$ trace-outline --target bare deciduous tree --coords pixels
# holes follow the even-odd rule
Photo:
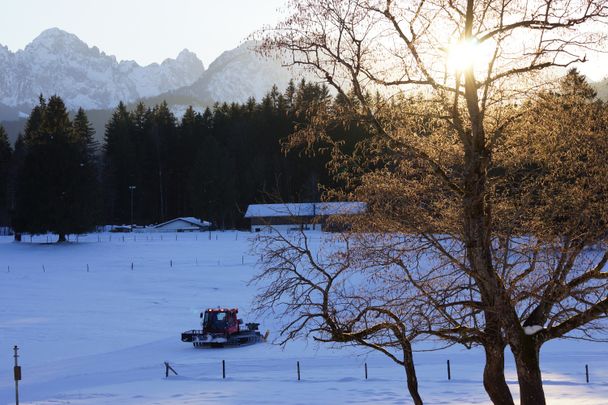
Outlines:
[[[504,347],[508,344],[515,357],[522,404],[545,404],[539,360],[540,348],[545,341],[563,336],[606,316],[608,305],[605,265],[605,209],[597,204],[598,195],[605,196],[603,187],[590,186],[604,175],[605,165],[590,152],[601,143],[561,136],[571,132],[574,123],[552,117],[551,102],[531,110],[517,105],[546,84],[542,73],[585,61],[584,52],[601,44],[608,5],[600,0],[541,1],[476,0],[291,0],[289,19],[263,33],[264,49],[278,49],[290,55],[292,64],[308,67],[337,91],[347,109],[376,133],[376,152],[386,153],[391,163],[360,177],[352,195],[369,202],[371,211],[361,222],[359,230],[417,235],[400,257],[404,269],[412,269],[419,252],[450,267],[471,282],[459,284],[458,293],[450,296],[445,281],[454,282],[452,273],[425,294],[437,312],[446,307],[458,315],[452,328],[430,328],[427,332],[458,341],[473,336],[486,350],[485,387],[494,403],[513,403],[504,378]],[[586,123],[577,128],[581,135],[597,133],[604,123],[586,120],[589,104],[578,101],[577,107],[566,112]],[[321,139],[325,111],[320,109],[308,130],[299,131],[308,143]],[[409,89],[422,94],[422,103],[433,107],[417,111],[407,108],[407,99],[400,95]],[[525,145],[535,148],[541,158],[523,160]],[[370,95],[378,91],[383,97],[393,97],[390,103],[378,103]],[[554,143],[539,141],[549,130]],[[530,176],[526,169],[542,168],[538,175]],[[551,150],[563,153],[564,161],[558,160]],[[577,146],[569,155],[564,148]]]
[[[376,271],[377,266],[365,257],[358,257],[359,250],[350,248],[351,236],[345,233],[331,238],[331,242],[315,249],[315,242],[309,239],[304,230],[288,234],[274,232],[258,236],[255,240],[255,253],[261,253],[260,265],[264,270],[253,280],[263,287],[257,298],[254,309],[262,313],[270,311],[285,320],[279,343],[283,344],[300,336],[311,336],[318,341],[360,345],[383,353],[405,369],[408,390],[415,404],[419,405],[423,403],[419,393],[411,343],[417,336],[418,325],[424,324],[419,317],[426,317],[428,311],[424,300],[417,300],[415,289],[402,282],[396,283],[396,274],[383,267],[382,271]]]

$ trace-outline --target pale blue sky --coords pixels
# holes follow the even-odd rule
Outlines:
[[[143,65],[175,57],[182,49],[187,48],[196,53],[206,66],[224,51],[236,47],[252,32],[265,25],[272,25],[277,22],[282,14],[277,10],[285,7],[287,0],[3,0],[0,9],[0,44],[8,46],[11,51],[21,49],[47,28],[56,27],[75,34],[90,46],[96,46],[107,54],[115,55],[119,60],[134,60]],[[577,66],[594,81],[608,76],[608,56],[589,53],[589,63]]]
[[[276,23],[279,17],[278,8],[284,7],[285,0],[53,0],[3,0],[0,9],[0,44],[7,46],[12,51],[22,49],[46,28],[57,27],[76,35],[90,46],[96,46],[105,53],[114,55],[120,60],[134,60],[141,64],[159,62],[169,57],[174,58],[182,49],[187,48],[196,53],[206,66],[224,51],[234,48],[253,31],[264,25]]]

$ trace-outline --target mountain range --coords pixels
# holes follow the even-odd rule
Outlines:
[[[82,107],[88,110],[111,110],[121,101],[130,104],[141,100],[150,105],[165,100],[178,111],[184,109],[188,105],[203,108],[217,102],[244,102],[250,97],[260,98],[275,84],[281,89],[285,88],[290,79],[297,75],[281,66],[279,60],[261,58],[254,50],[255,43],[246,42],[234,49],[223,53],[205,69],[201,60],[193,53],[185,49],[174,59],[167,59],[161,63],[141,66],[134,61],[117,61],[116,57],[102,52],[96,46],[91,47],[74,35],[57,28],[52,28],[44,31],[22,50],[12,52],[5,46],[0,45],[0,121],[10,121],[25,117],[37,102],[40,94],[47,96],[60,94],[70,111]]]
[[[174,58],[142,67],[134,61],[118,61],[115,56],[107,55],[95,46],[91,47],[75,35],[57,28],[52,28],[44,31],[22,50],[12,52],[5,46],[0,45],[0,121],[13,141],[23,128],[25,119],[42,94],[47,97],[56,94],[62,97],[68,108],[74,112],[79,106],[86,109],[99,138],[103,136],[104,126],[119,101],[132,105],[140,100],[150,107],[166,100],[178,118],[189,105],[201,110],[218,102],[245,102],[249,97],[261,98],[276,84],[281,91],[285,89],[290,79],[298,79],[308,76],[301,71],[288,70],[276,59],[262,57],[254,51],[255,43],[246,42],[235,48],[224,52],[205,69],[201,60],[192,52],[185,49]],[[601,98],[608,99],[608,79],[592,84]]]

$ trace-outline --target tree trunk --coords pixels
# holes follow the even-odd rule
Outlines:
[[[520,392],[520,405],[545,405],[546,403],[542,380],[539,355],[540,349],[539,345],[535,343],[532,336],[525,336],[516,344],[511,344],[511,349],[514,355],[518,377]]]
[[[418,390],[418,383],[416,373],[415,366],[413,362],[413,355],[411,345],[407,342],[402,342],[402,346],[404,357],[404,367],[406,374],[407,384],[408,390],[413,401],[415,405],[423,405],[423,402]]]
[[[493,404],[496,405],[514,405],[513,398],[505,379],[504,370],[504,353],[505,345],[491,343],[484,346],[486,356],[483,377],[483,381],[484,387]]]
[[[15,232],[14,235],[14,241],[17,242],[21,242],[22,240],[22,234],[18,232]]]
[[[477,83],[472,67],[464,71],[464,84],[466,105],[469,114],[470,134],[463,135],[464,157],[464,184],[462,200],[463,216],[463,237],[471,273],[480,291],[482,301],[489,309],[502,317],[515,318],[515,312],[501,313],[501,308],[505,308],[504,291],[500,279],[494,270],[492,248],[492,205],[487,193],[488,176],[487,172],[492,160],[491,150],[487,147],[482,114],[479,103]],[[504,346],[499,325],[504,322],[496,316],[488,318],[486,313],[486,321],[490,331],[489,340],[484,347],[486,351],[486,364],[484,370],[484,387],[494,404],[513,404],[513,399],[504,377]],[[474,7],[474,0],[467,0],[467,6],[465,28],[465,39],[473,39]]]
[[[66,235],[64,233],[60,233],[58,236],[58,238],[57,242],[59,243],[66,242]]]

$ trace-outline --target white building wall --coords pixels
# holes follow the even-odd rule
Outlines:
[[[159,231],[168,231],[166,232],[176,231],[184,229],[190,229],[197,228],[196,226],[192,224],[182,220],[178,220],[172,222],[156,228]]]
[[[298,224],[287,224],[267,225],[259,224],[257,225],[251,225],[251,232],[265,232],[270,233],[273,229],[282,233],[293,231],[299,231],[302,227]],[[313,224],[307,224],[303,226],[305,230],[313,230]],[[321,224],[316,224],[314,229],[321,229]]]

